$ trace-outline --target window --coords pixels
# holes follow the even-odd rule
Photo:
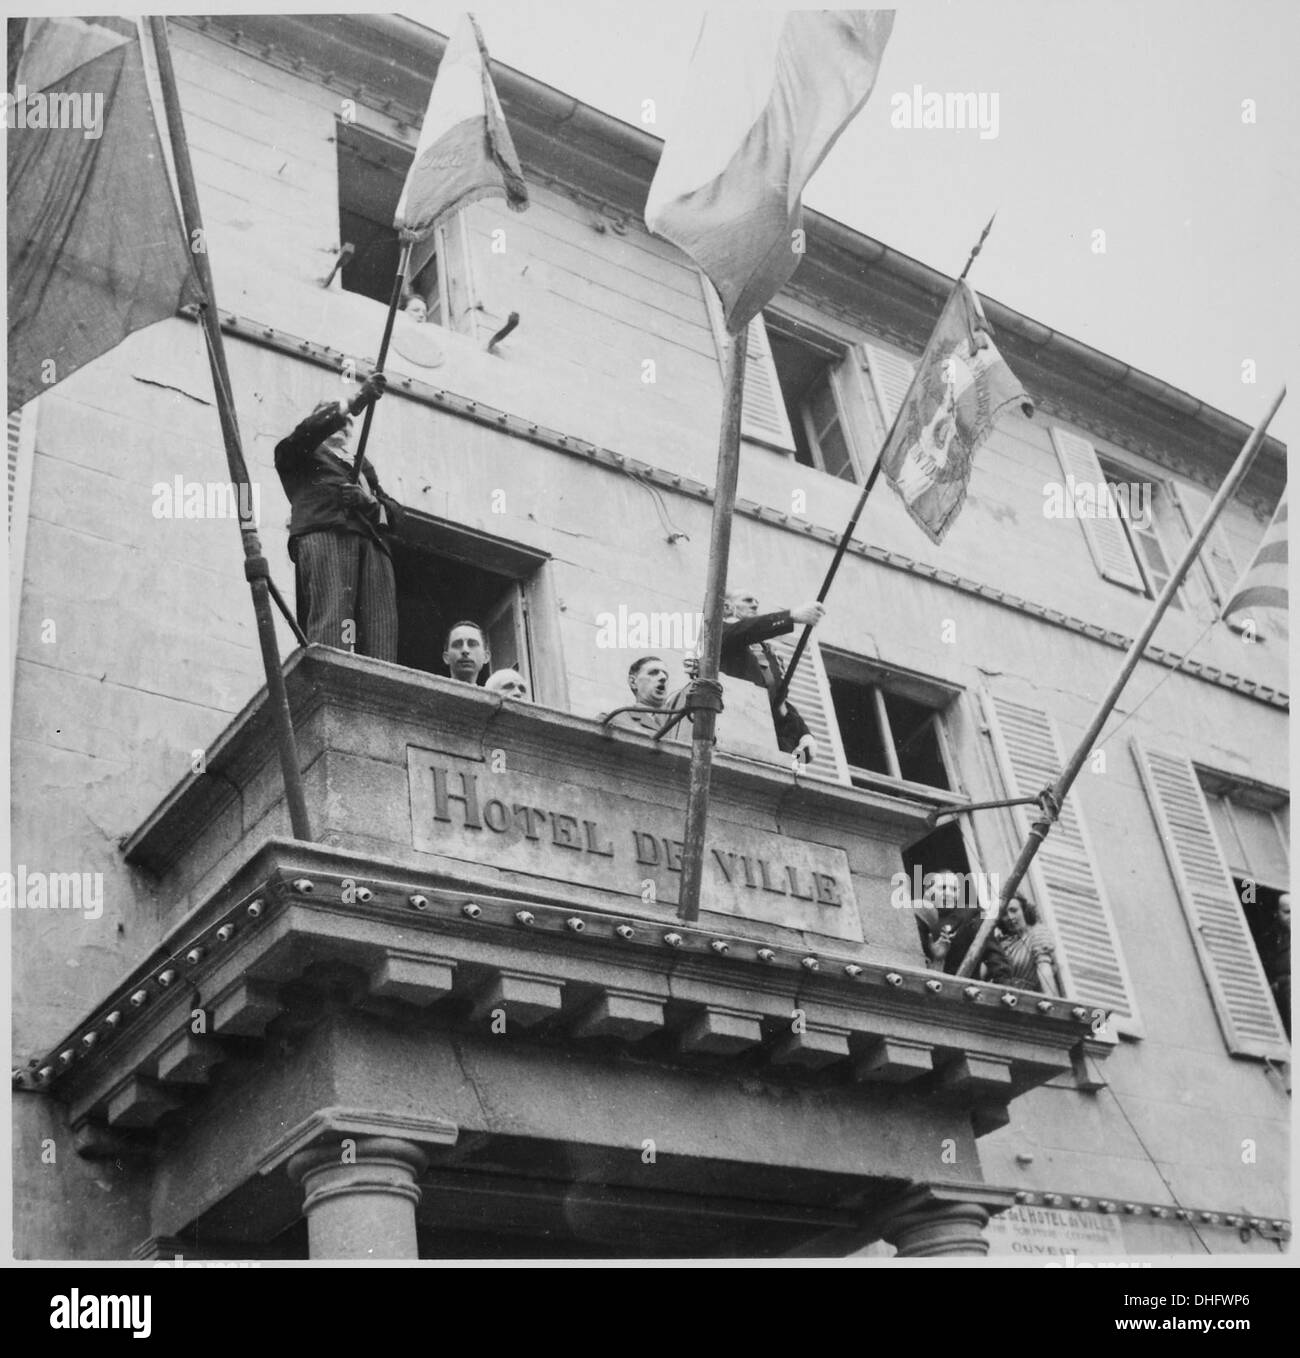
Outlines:
[[[774,325],[769,325],[767,332],[779,390],[792,433],[796,461],[851,482],[860,479],[851,447],[847,422],[836,387],[836,374],[844,361],[843,351],[814,345],[783,333]]]
[[[528,683],[532,701],[563,708],[567,706],[564,676],[551,623],[553,613],[546,558],[519,545],[407,510],[394,546],[399,626],[398,664],[444,676],[448,672],[442,658],[448,628],[464,618],[479,622],[485,631],[491,658],[481,680],[491,671],[507,667],[519,670]]]
[[[1186,756],[1147,748],[1135,739],[1131,745],[1187,924],[1229,1050],[1235,1055],[1288,1061],[1289,1043],[1272,983],[1278,976],[1277,906],[1289,880],[1285,793],[1195,767]]]
[[[1127,538],[1130,550],[1148,597],[1155,599],[1169,581],[1175,563],[1161,541],[1157,526],[1158,518],[1167,518],[1167,501],[1162,483],[1140,479],[1125,469],[1105,460],[1098,460],[1104,482],[1112,489],[1111,505]],[[1183,606],[1180,595],[1176,593],[1169,606],[1180,610]]]
[[[1289,889],[1289,842],[1287,828],[1287,802],[1275,791],[1249,787],[1203,770],[1197,771],[1222,856],[1232,879],[1236,895],[1283,1024],[1289,1036],[1290,1015],[1275,985],[1283,942],[1277,927],[1281,898]]]
[[[1114,459],[1099,457],[1091,441],[1054,425],[1050,431],[1063,474],[1058,505],[1062,517],[1075,520],[1084,536],[1101,577],[1153,599],[1163,588],[1202,517],[1209,498],[1193,487],[1166,481],[1135,470]],[[1202,613],[1230,591],[1236,578],[1234,564],[1217,526],[1211,533],[1195,567],[1171,602],[1171,607]]]
[[[339,196],[340,242],[354,247],[341,268],[341,288],[389,304],[401,248],[392,221],[413,154],[408,147],[338,119],[336,129]],[[463,213],[435,230],[432,241],[423,243],[414,251],[408,272],[407,292],[425,299],[429,322],[460,328],[475,304]]]
[[[928,681],[902,676],[845,656],[827,653],[825,659],[833,708],[851,781],[855,786],[908,783],[924,789],[951,792],[955,783],[950,775],[940,714],[953,695]]]

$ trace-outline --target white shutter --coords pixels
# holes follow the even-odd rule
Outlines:
[[[1143,748],[1136,738],[1130,744],[1154,815],[1164,849],[1229,1050],[1238,1055],[1289,1060],[1289,1047],[1265,975],[1213,830],[1205,796],[1189,758]]]
[[[1113,513],[1077,518],[1100,574],[1107,579],[1142,593],[1147,591],[1123,526],[1117,515]],[[1055,426],[1050,426],[1051,434],[1064,474],[1078,484],[1085,484],[1097,489],[1098,493],[1109,494],[1104,475],[1092,444],[1088,440]],[[1064,484],[1069,495],[1069,481]]]
[[[748,345],[742,409],[742,437],[790,453],[795,451],[794,439],[779,382],[764,321],[760,313],[751,321],[747,333]],[[704,275],[700,274],[701,287],[707,306],[720,364],[723,364],[724,348],[727,340],[720,303],[714,288]]]
[[[832,702],[829,684],[817,642],[814,635],[809,641],[791,682],[788,697],[806,723],[818,747],[817,759],[805,767],[808,775],[833,780],[846,785],[850,783],[848,767]],[[780,638],[769,642],[786,670],[802,627],[797,625],[792,639]]]
[[[1197,564],[1207,585],[1209,596],[1217,610],[1231,598],[1241,576],[1220,526],[1215,523],[1199,555]],[[1202,488],[1186,483],[1180,484],[1170,482],[1169,489],[1190,538],[1201,524],[1213,497]],[[1242,631],[1244,619],[1239,618],[1228,624]],[[1263,635],[1263,629],[1254,618],[1256,635]]]
[[[1030,866],[1031,898],[1042,907],[1058,944],[1058,960],[1067,996],[1107,1009],[1127,1032],[1138,1032],[1138,1017],[1104,887],[1092,866],[1097,861],[1075,798],[1070,795]],[[981,696],[996,758],[1008,796],[1034,796],[1057,779],[1064,764],[1053,721],[1044,711],[985,691]],[[1038,814],[1034,806],[1013,807],[1018,835],[1017,850],[1027,839],[1031,824]]]
[[[862,346],[877,405],[882,415],[882,444],[900,409],[914,376],[915,364],[905,357],[878,345],[864,342]]]

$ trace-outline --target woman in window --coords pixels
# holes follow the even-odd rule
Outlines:
[[[1046,925],[1041,923],[1036,907],[1023,895],[1017,894],[1004,905],[999,916],[999,931],[1003,953],[1011,971],[1005,979],[1007,985],[1059,997],[1062,991],[1056,966],[1054,938]]]

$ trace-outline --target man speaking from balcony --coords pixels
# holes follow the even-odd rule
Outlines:
[[[769,639],[791,632],[795,624],[814,626],[825,616],[825,606],[818,602],[805,603],[797,608],[759,615],[757,598],[749,590],[737,589],[728,592],[725,599],[720,672],[767,688],[779,749],[809,764],[816,758],[817,746],[806,724],[793,704],[787,701],[775,703],[776,692],[783,677],[782,663],[768,644]]]
[[[353,400],[320,403],[275,449],[275,465],[291,507],[289,552],[296,569],[297,617],[309,643],[319,643],[390,661],[397,661],[397,612],[394,570],[386,538],[401,510],[382,490],[368,458],[362,464],[362,479],[354,483],[349,449],[354,417],[383,396],[387,380],[381,371],[367,378]]]

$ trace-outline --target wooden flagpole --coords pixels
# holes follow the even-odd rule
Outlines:
[[[1080,743],[1056,781],[1039,795],[1041,811],[1007,879],[1001,884],[998,912],[1014,895],[1039,848],[1059,816],[1064,800],[1094,745],[1123,690],[1143,656],[1156,629],[1201,550],[1222,509],[1245,478],[1272,419],[1286,395],[1285,385],[1277,394],[1247,440],[1178,563],[1161,592],[1144,627],[1129,648],[1121,668],[1101,702]],[[961,976],[972,975],[998,918],[995,914],[982,920],[980,928],[956,973]]]
[[[312,838],[294,732],[271,608],[271,581],[252,510],[249,475],[242,449],[195,182],[167,37],[165,19],[152,15],[149,20],[155,51],[187,242],[198,242],[191,255],[206,299],[198,309],[204,331],[230,477],[239,490],[240,529],[245,555],[244,569],[251,591],[268,692],[268,709],[275,735],[293,836],[304,841]]]
[[[414,236],[404,240],[390,298],[389,306],[376,364],[376,371],[382,371],[385,363],[414,242]],[[353,482],[359,482],[366,447],[376,404],[373,400],[366,409],[352,472]]]
[[[885,452],[891,444],[901,413],[906,406],[908,392],[900,402],[878,455],[846,527],[841,535],[834,555],[817,596],[817,603],[824,603],[834,579],[838,571],[867,500],[879,477]],[[805,625],[782,678],[777,687],[773,701],[777,708],[785,700],[795,671],[805,651],[812,629],[811,625]],[[997,212],[991,217],[970,253],[957,282],[964,281],[971,266],[981,250],[990,232]],[[920,370],[919,365],[913,382]]]
[[[716,716],[721,707],[721,689],[718,677],[721,655],[723,609],[739,466],[744,377],[748,346],[746,326],[739,333],[728,335],[723,403],[699,656],[699,670],[694,686],[717,704],[694,709],[692,747],[678,914],[683,921],[695,921],[699,917]]]

